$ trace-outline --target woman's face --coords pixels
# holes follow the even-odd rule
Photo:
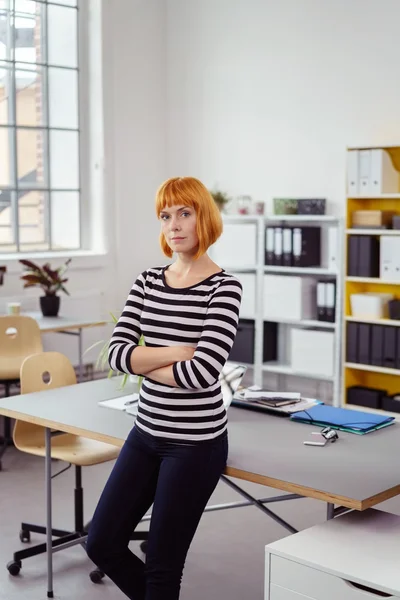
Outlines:
[[[194,208],[187,206],[170,206],[161,211],[160,216],[162,231],[168,244],[173,252],[180,253],[185,253],[192,254],[196,252],[199,242],[196,226],[196,214]]]

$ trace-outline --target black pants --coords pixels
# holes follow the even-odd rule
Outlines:
[[[130,600],[179,600],[182,573],[187,553],[205,507],[225,467],[228,453],[228,441],[226,433],[214,440],[185,445],[158,439],[134,427],[123,447],[103,492],[91,523],[87,545],[88,555],[98,567],[104,571],[126,595]],[[145,565],[128,547],[130,536],[143,516],[153,503]]]

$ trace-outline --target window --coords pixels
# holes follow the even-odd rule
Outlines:
[[[77,249],[81,247],[80,221],[79,126],[78,88],[78,13],[77,0],[0,0],[0,255],[6,253]]]

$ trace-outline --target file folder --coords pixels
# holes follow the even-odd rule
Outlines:
[[[291,415],[291,420],[325,427],[327,426],[348,432],[359,434],[365,434],[394,423],[394,417],[384,416],[376,414],[347,409],[334,407],[322,404],[313,407],[306,411],[297,412]]]

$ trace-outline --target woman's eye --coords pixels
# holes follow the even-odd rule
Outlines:
[[[163,220],[167,220],[168,219],[168,215],[161,215],[161,219]]]
[[[182,216],[190,216],[190,213],[188,212],[184,212],[183,211]]]

